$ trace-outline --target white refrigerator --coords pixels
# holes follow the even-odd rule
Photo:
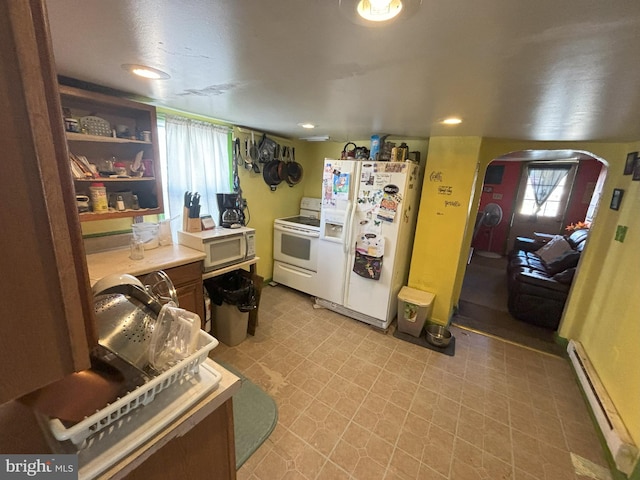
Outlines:
[[[318,256],[318,263],[323,266],[325,281],[317,287],[316,304],[372,325],[381,329],[387,329],[397,313],[397,294],[407,281],[418,207],[420,184],[420,166],[410,162],[380,162],[325,159],[324,163]]]

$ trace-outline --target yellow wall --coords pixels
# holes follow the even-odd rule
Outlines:
[[[636,444],[640,446],[640,361],[638,357],[640,350],[640,223],[640,182],[633,182],[631,176],[622,175],[627,152],[640,150],[640,143],[620,149],[617,155],[607,158],[611,164],[602,199],[579,270],[559,333],[564,337],[577,339],[582,343],[587,354]],[[625,190],[620,209],[616,211],[609,208],[613,188],[621,188]],[[625,225],[629,228],[623,243],[614,240],[617,225]]]
[[[438,137],[430,139],[422,190],[409,277],[408,286],[436,294],[430,320],[442,324],[447,324],[454,305],[458,300],[455,290],[457,278],[466,259],[464,241],[473,193],[481,139],[477,137]]]

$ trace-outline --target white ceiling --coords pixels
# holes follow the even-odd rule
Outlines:
[[[469,135],[510,139],[640,141],[640,0],[424,0],[416,15],[383,28],[368,28],[353,24],[340,12],[338,0],[49,0],[47,4],[58,74],[153,98],[155,103],[224,120],[232,123],[294,138],[326,134],[336,141],[367,138],[374,133],[411,137],[442,135]],[[172,78],[154,81],[136,78],[121,68],[124,63],[143,63],[167,72]],[[454,114],[465,121],[457,127],[440,126],[439,121]],[[297,125],[305,121],[319,125],[311,134]]]

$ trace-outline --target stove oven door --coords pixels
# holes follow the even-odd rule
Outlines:
[[[301,227],[290,226],[276,223],[274,226],[274,260],[306,270],[316,272],[317,268],[318,252],[319,232]]]

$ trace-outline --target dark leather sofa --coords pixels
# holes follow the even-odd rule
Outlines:
[[[546,244],[527,237],[518,237],[512,250],[508,255],[507,273],[508,277],[508,309],[512,316],[522,321],[555,330],[559,324],[581,253],[584,247],[588,234],[588,230],[577,230],[564,238],[571,248],[559,256],[545,260],[536,252]]]

